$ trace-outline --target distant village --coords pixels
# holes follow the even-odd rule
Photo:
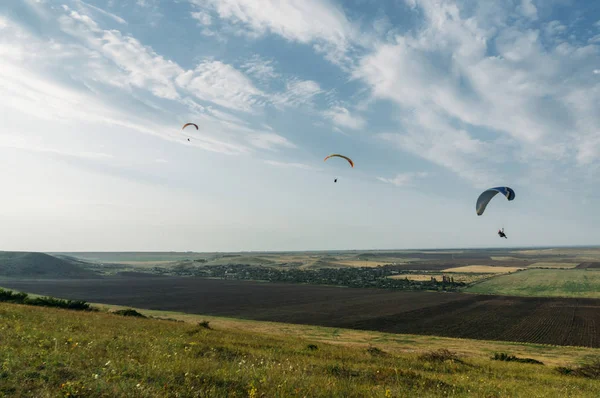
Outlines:
[[[456,291],[468,284],[461,282],[455,282],[453,277],[444,275],[436,277],[432,276],[429,280],[420,281],[410,280],[407,276],[418,272],[414,271],[401,270],[393,265],[388,265],[372,267],[324,268],[303,270],[299,269],[279,269],[271,267],[242,264],[213,265],[209,266],[184,263],[171,268],[154,267],[153,272],[159,274],[175,276],[192,276],[210,278],[259,281],[329,285],[363,288],[380,288],[402,290],[419,290]],[[407,275],[406,279],[398,276],[398,275]]]

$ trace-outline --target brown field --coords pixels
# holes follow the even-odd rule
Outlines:
[[[519,267],[491,266],[485,265],[472,265],[460,267],[450,268],[443,270],[443,272],[447,272],[454,273],[454,272],[461,273],[505,273],[514,272],[523,269]]]
[[[158,310],[232,317],[259,320],[407,334],[433,335],[462,338],[594,347],[600,347],[600,299],[545,298],[422,292],[396,292],[379,289],[358,289],[317,286],[217,280],[194,278],[121,278],[115,277],[96,280],[2,280],[0,285],[22,291],[64,298]]]
[[[583,262],[585,263],[581,263],[575,268],[582,269],[600,269],[600,262]]]

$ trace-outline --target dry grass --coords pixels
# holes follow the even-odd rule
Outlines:
[[[305,339],[317,342],[357,348],[366,348],[370,346],[384,344],[386,352],[395,354],[410,353],[421,353],[446,348],[460,355],[484,359],[496,352],[509,352],[514,355],[530,357],[541,361],[549,365],[560,366],[570,363],[583,363],[587,358],[600,355],[600,349],[581,347],[560,346],[497,341],[476,340],[429,336],[405,334],[398,334],[317,326],[247,320],[231,318],[163,311],[136,309],[140,313],[152,318],[177,320],[194,325],[202,321],[208,321],[213,328],[218,330],[245,331],[267,335],[285,337]],[[105,311],[112,311],[130,307],[100,304],[93,305]]]

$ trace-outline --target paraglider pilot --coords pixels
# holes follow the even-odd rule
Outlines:
[[[498,231],[498,235],[502,238],[502,237],[507,239],[507,237],[504,232],[504,228],[502,228],[502,229]]]

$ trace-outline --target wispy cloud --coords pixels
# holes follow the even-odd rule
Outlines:
[[[361,117],[356,115],[352,115],[348,109],[344,107],[339,106],[335,106],[324,112],[323,111],[323,115],[328,118],[335,124],[339,126],[354,129],[363,129],[366,125],[366,120]]]
[[[114,158],[114,155],[102,152],[93,152],[79,149],[79,150],[71,148],[63,148],[48,146],[39,139],[26,138],[21,136],[8,135],[2,134],[0,137],[0,147],[6,148],[17,149],[31,152],[46,153],[60,156],[99,160],[104,159],[110,159]]]
[[[324,92],[323,91],[317,82],[310,80],[291,79],[286,84],[286,90],[282,93],[278,93],[274,95],[272,101],[277,106],[282,106],[295,107],[307,105],[311,105],[315,96]]]
[[[297,146],[285,138],[277,134],[273,133],[258,133],[256,134],[252,134],[248,136],[248,141],[255,147],[268,150],[273,150],[278,147],[294,148]]]
[[[256,54],[252,58],[246,61],[241,67],[246,73],[262,81],[268,81],[279,77],[279,74],[275,71],[274,64],[273,60],[263,58]]]
[[[312,166],[301,163],[285,162],[276,161],[270,160],[265,160],[264,163],[268,164],[275,167],[286,168],[294,168],[306,170],[319,170],[319,169]]]
[[[177,77],[177,83],[180,87],[184,88],[197,98],[217,104],[227,108],[248,112],[252,111],[255,107],[264,105],[266,94],[254,86],[250,79],[232,66],[219,61],[204,61],[197,66],[193,71],[188,71],[181,74]]]
[[[114,14],[106,11],[102,9],[87,3],[81,0],[77,0],[78,3],[99,13],[104,16],[108,17],[121,24],[127,24],[127,21],[117,15]]]
[[[391,178],[377,177],[378,180],[387,183],[392,184],[399,187],[404,187],[412,185],[415,180],[421,178],[427,177],[429,174],[426,172],[408,172],[404,173],[398,173],[395,177]]]
[[[415,0],[414,5],[425,18],[423,27],[415,32],[397,36],[392,43],[375,44],[373,52],[361,59],[353,75],[370,85],[373,98],[390,100],[398,106],[399,129],[408,133],[382,136],[404,149],[451,170],[475,183],[488,177],[492,157],[481,157],[481,153],[489,153],[490,143],[501,140],[510,146],[503,147],[512,155],[504,159],[521,158],[518,152],[527,153],[528,161],[538,159],[550,162],[567,161],[582,163],[600,154],[600,148],[595,145],[600,114],[587,104],[600,103],[600,81],[590,79],[590,67],[600,62],[599,47],[560,40],[551,45],[542,42],[540,31],[528,25],[529,21],[539,17],[535,4],[526,0],[512,8],[504,2],[489,2],[483,8],[469,9],[462,2],[425,0]],[[523,17],[518,24],[510,23],[515,11]],[[554,25],[554,32],[564,30]]]
[[[306,44],[319,41],[331,44],[338,48],[346,48],[349,44],[349,39],[354,33],[352,26],[341,9],[332,5],[328,2],[313,0],[264,0],[259,4],[252,0],[190,0],[190,3],[194,4],[202,9],[206,9],[215,13],[222,19],[238,25],[251,35],[261,35],[268,33],[279,35],[288,40],[295,41]]]
[[[6,93],[12,93],[9,100],[1,104],[27,113],[33,112],[36,117],[106,123],[120,126],[172,140],[179,140],[170,134],[159,114],[166,116],[170,113],[163,105],[153,104],[153,99],[159,101],[168,100],[186,107],[204,122],[205,133],[188,144],[203,149],[230,154],[247,153],[257,150],[274,150],[278,147],[293,148],[293,144],[273,131],[265,134],[262,129],[249,127],[242,115],[235,115],[217,108],[222,107],[234,112],[253,113],[274,98],[256,88],[248,77],[231,65],[215,60],[203,60],[192,70],[186,71],[176,63],[163,57],[134,38],[115,30],[105,30],[86,13],[83,6],[78,12],[65,6],[56,13],[60,29],[73,39],[69,43],[56,38],[47,39],[32,35],[26,30],[4,18],[1,25],[0,52],[3,57],[3,72],[0,83]],[[107,85],[124,91],[125,98],[130,96],[151,109],[151,113],[142,115],[127,113],[120,105],[111,102]],[[65,84],[65,79],[57,79],[54,71],[63,64],[62,71],[74,84]],[[140,98],[135,90],[147,91],[153,97]],[[204,106],[196,101],[206,102]]]

